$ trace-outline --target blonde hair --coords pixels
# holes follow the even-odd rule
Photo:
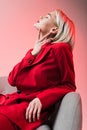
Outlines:
[[[73,22],[65,15],[67,14],[64,14],[61,10],[57,9],[59,10],[56,10],[56,25],[58,28],[58,32],[54,38],[53,37],[53,41],[63,42],[67,42],[65,43],[70,44],[71,48],[73,48],[75,41],[75,28]]]

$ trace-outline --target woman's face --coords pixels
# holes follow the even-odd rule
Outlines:
[[[33,25],[44,34],[48,33],[54,26],[55,28],[55,22],[56,16],[55,15],[55,11],[49,13],[45,16],[39,17],[41,18],[37,21],[38,22]]]

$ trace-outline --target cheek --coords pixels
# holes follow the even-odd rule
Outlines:
[[[43,31],[49,31],[50,27],[50,23],[46,21],[42,21],[44,22],[41,22],[40,26]]]

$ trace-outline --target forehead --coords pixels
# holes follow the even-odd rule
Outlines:
[[[51,11],[53,12],[50,12],[47,14],[54,18],[56,17],[56,11]]]
[[[55,15],[56,11],[53,11],[48,13],[52,14],[50,15]]]

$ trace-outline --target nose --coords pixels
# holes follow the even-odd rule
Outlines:
[[[43,16],[40,16],[40,19],[43,19]]]

